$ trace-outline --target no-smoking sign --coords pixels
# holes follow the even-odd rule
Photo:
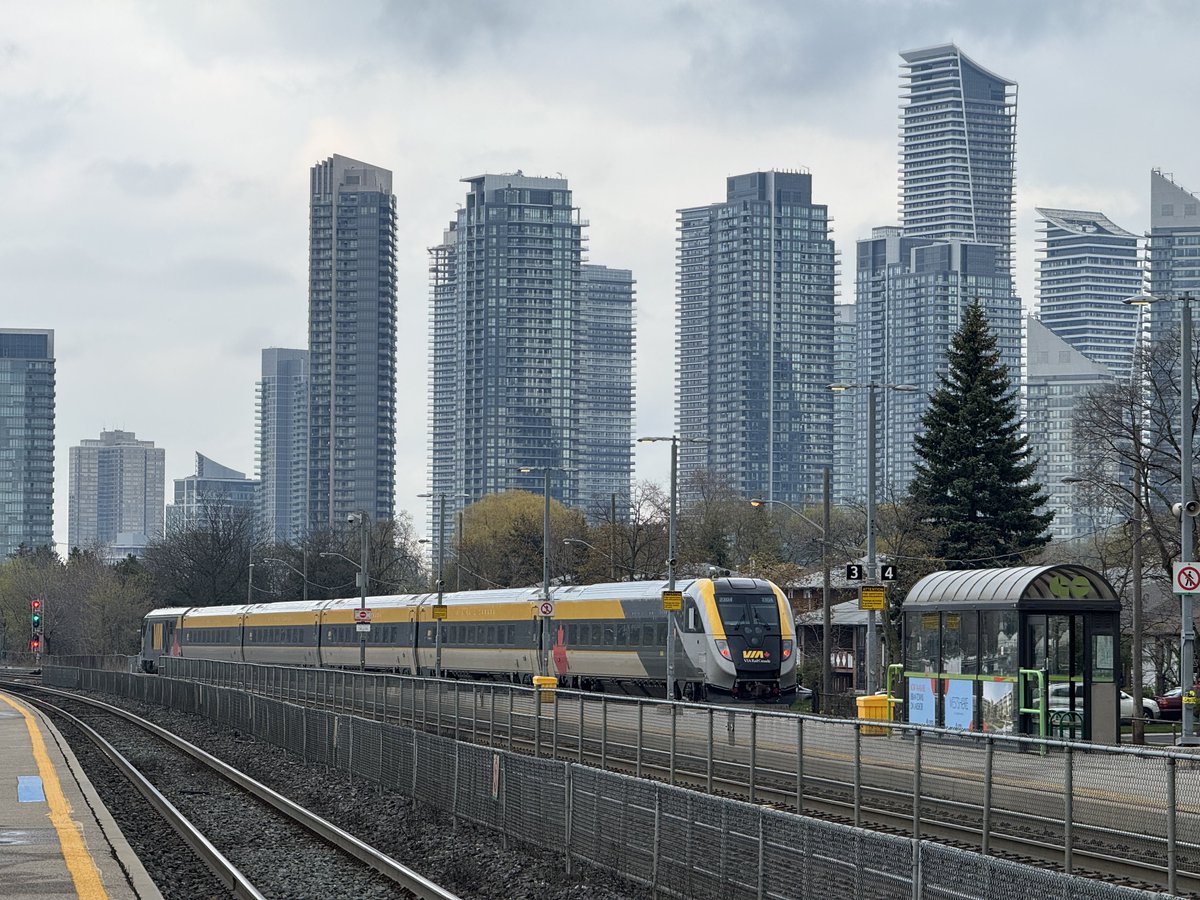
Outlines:
[[[1187,594],[1200,593],[1200,563],[1186,562],[1173,564],[1173,592],[1177,594]]]
[[[549,600],[544,600],[539,604],[538,611],[539,615],[543,617],[553,617],[555,608],[554,602]]]

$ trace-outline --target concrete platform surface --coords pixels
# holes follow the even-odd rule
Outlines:
[[[0,895],[8,900],[56,900],[60,898],[161,900],[161,896],[99,798],[61,734],[40,711],[11,693],[0,692]]]

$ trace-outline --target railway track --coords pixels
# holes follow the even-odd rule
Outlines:
[[[177,896],[212,896],[212,878],[224,895],[242,898],[421,898],[425,900],[457,900],[456,896],[336,826],[170,732],[118,707],[63,692],[42,690],[24,692],[27,699],[40,707],[65,730],[74,730],[87,738],[107,762],[131,782],[143,800],[139,831],[161,837],[163,831],[144,819],[146,803],[158,820],[166,823],[200,865],[186,864],[173,840],[170,853],[150,853],[145,866],[165,894]],[[155,865],[165,855],[167,864]]]

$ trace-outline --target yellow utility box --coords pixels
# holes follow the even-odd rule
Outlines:
[[[555,700],[555,694],[557,683],[556,677],[552,676],[534,676],[532,680],[534,686],[537,691],[539,701],[543,703],[553,703]]]
[[[890,720],[890,705],[886,696],[881,695],[866,695],[856,697],[857,715],[858,719],[883,720]],[[890,734],[890,729],[884,727],[863,725],[860,730],[862,735],[885,735]]]

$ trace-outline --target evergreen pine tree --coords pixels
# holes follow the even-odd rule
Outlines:
[[[1041,511],[1048,498],[1040,485],[1032,480],[1036,466],[1020,428],[1015,392],[981,307],[976,300],[966,309],[962,325],[953,338],[948,355],[949,367],[922,420],[924,431],[915,438],[920,461],[909,491],[938,535],[937,553],[949,568],[983,568],[1023,564],[1023,555],[1040,549],[1050,540],[1047,530],[1054,513]]]

